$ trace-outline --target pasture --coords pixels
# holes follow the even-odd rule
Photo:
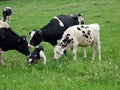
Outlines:
[[[13,12],[11,19],[10,25],[12,29],[20,35],[26,35],[28,42],[29,40],[29,32],[33,30],[33,29],[37,29],[41,28],[48,23],[51,18],[57,15],[64,14],[70,15],[72,14],[79,13],[84,17],[86,25],[87,24],[95,23],[99,23],[101,27],[100,35],[101,41],[101,48],[102,60],[103,61],[99,62],[98,57],[98,53],[96,53],[96,58],[94,63],[91,63],[92,52],[90,47],[87,48],[87,57],[85,60],[83,57],[83,48],[79,47],[77,52],[78,56],[78,60],[77,61],[73,61],[72,56],[72,52],[70,51],[67,52],[67,60],[63,57],[58,60],[60,61],[54,61],[53,58],[53,48],[49,43],[45,42],[41,43],[42,46],[44,46],[45,53],[47,58],[47,64],[43,65],[40,60],[37,64],[30,66],[28,65],[26,57],[20,53],[16,51],[10,51],[4,52],[4,60],[5,64],[4,65],[0,65],[0,90],[120,90],[120,34],[120,10],[119,12],[120,6],[120,1],[118,0],[0,0],[0,19],[2,16],[2,11],[4,7],[9,6],[12,8]],[[30,49],[31,52],[34,49]]]

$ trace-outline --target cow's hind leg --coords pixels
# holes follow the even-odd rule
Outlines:
[[[86,47],[84,47],[84,56],[83,56],[86,60],[87,55],[86,54]]]
[[[101,61],[101,49],[100,40],[97,44],[98,54],[99,61]]]
[[[77,43],[75,44],[73,44],[73,59],[76,60],[77,60],[77,53],[76,55],[77,49]]]
[[[96,46],[95,41],[92,45],[92,64],[94,62],[95,58],[96,50]]]
[[[4,64],[3,59],[3,52],[0,48],[0,64]]]

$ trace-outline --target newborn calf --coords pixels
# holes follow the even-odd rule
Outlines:
[[[30,54],[29,59],[28,61],[30,65],[35,62],[37,62],[41,57],[43,60],[43,64],[46,64],[46,57],[44,53],[43,48],[42,46],[38,46],[40,47],[36,47],[32,53]]]

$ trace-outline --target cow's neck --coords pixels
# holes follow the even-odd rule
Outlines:
[[[38,30],[41,36],[42,40],[43,42],[44,40],[43,34],[42,30]]]

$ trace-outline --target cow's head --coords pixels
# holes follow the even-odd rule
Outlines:
[[[63,54],[65,50],[65,48],[61,46],[57,45],[54,47],[54,59],[56,60],[60,58]]]
[[[23,54],[27,56],[31,54],[30,53],[28,46],[28,42],[26,41],[26,37],[22,36],[16,39],[19,39],[17,41],[13,41],[7,42],[4,44],[5,45],[1,47],[3,51],[14,50],[16,50]]]
[[[0,28],[0,39],[1,43],[0,44],[0,49],[1,47],[3,51],[14,50],[16,50],[27,56],[30,54],[28,46],[28,43],[25,36],[19,36],[14,32],[13,32],[11,28]]]
[[[12,10],[11,7],[5,7],[3,10],[3,16],[2,20],[4,21],[8,20],[10,15],[12,14]]]
[[[36,46],[41,43],[41,42],[43,39],[42,32],[39,30],[33,30],[33,31],[29,33],[30,37],[30,45],[32,46]]]
[[[25,36],[21,36],[18,41],[16,45],[16,47],[17,45],[16,50],[27,56],[31,54],[30,53],[28,46],[28,43]]]
[[[5,7],[3,11],[6,15],[7,16],[11,15],[12,14],[12,10],[11,7]]]
[[[82,14],[76,13],[78,14],[72,15],[73,18],[78,20],[78,24],[83,25],[84,23],[84,18],[80,15]]]

